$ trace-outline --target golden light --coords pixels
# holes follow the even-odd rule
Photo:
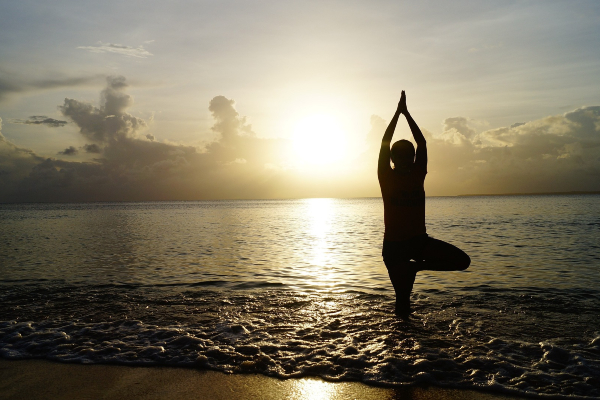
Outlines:
[[[303,259],[307,264],[302,269],[303,274],[309,278],[310,282],[313,287],[330,288],[334,286],[340,281],[340,277],[335,274],[333,267],[337,261],[335,255],[331,250],[331,231],[336,205],[334,199],[324,198],[313,198],[304,200],[306,204],[305,213],[307,220],[307,232],[308,240]]]
[[[339,122],[335,118],[330,115],[324,114],[313,114],[300,119],[296,124],[293,131],[293,151],[296,163],[302,165],[310,165],[317,166],[333,164],[341,160],[344,156],[347,140]]]
[[[297,280],[299,286],[291,286],[300,291],[304,290],[307,286],[314,290],[331,290],[344,278],[335,273],[335,267],[337,260],[335,253],[332,249],[332,229],[336,213],[336,200],[329,198],[312,198],[301,200],[302,204],[298,228],[303,231],[303,237],[299,242],[299,246],[294,249],[294,257],[300,262],[292,263],[294,276],[302,276],[303,280]]]
[[[302,399],[327,400],[339,397],[337,392],[338,386],[315,378],[305,378],[294,382],[294,387],[290,394],[290,399]]]
[[[334,206],[333,199],[320,198],[310,199],[305,200],[308,206],[307,213],[310,222],[309,231],[312,241],[310,248],[311,252],[310,263],[317,266],[322,267],[328,265],[331,261],[331,255],[327,248],[328,235],[331,228],[331,218]]]

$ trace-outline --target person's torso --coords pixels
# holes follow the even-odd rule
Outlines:
[[[425,220],[425,200],[424,181],[426,172],[414,169],[405,173],[399,173],[393,170],[387,173],[380,179],[380,183],[384,205],[384,215],[385,229],[384,240],[399,241],[408,239],[412,237],[426,233]]]

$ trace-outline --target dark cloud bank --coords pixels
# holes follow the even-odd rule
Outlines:
[[[372,116],[372,131],[368,135],[364,153],[340,175],[314,174],[307,175],[288,166],[290,144],[287,140],[258,138],[246,120],[234,109],[234,101],[220,95],[210,100],[209,109],[215,121],[212,129],[218,138],[202,148],[159,142],[148,130],[145,121],[126,112],[134,100],[126,93],[127,85],[124,77],[111,77],[102,93],[100,107],[68,98],[59,108],[66,120],[75,124],[88,143],[79,149],[69,146],[60,153],[60,158],[41,158],[32,150],[21,148],[9,142],[0,134],[0,202],[24,202],[180,200],[234,198],[346,197],[379,195],[375,172],[377,151],[386,122],[378,116]],[[600,190],[600,107],[584,107],[562,115],[478,133],[470,127],[467,119],[461,117],[449,118],[445,121],[443,135],[435,137],[427,132],[430,163],[427,190],[429,195],[451,195],[473,193],[539,192],[550,191]],[[92,163],[63,160],[81,152],[97,155]]]

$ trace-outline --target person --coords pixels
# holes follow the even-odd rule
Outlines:
[[[398,107],[383,137],[378,162],[378,176],[383,200],[385,229],[382,253],[383,259],[396,294],[395,313],[406,320],[411,313],[410,296],[417,272],[424,270],[443,271],[465,270],[471,263],[470,257],[460,249],[448,243],[428,236],[425,223],[425,198],[424,183],[427,172],[427,150],[425,137],[408,111],[406,103],[406,95],[403,90]],[[390,149],[390,145],[400,114],[405,116],[417,146],[417,151],[409,140],[398,140]],[[390,166],[390,159],[394,167]]]

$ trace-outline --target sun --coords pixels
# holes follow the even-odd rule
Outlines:
[[[313,114],[300,119],[294,127],[292,141],[294,157],[297,163],[303,165],[327,165],[336,163],[343,159],[346,140],[344,133],[339,122],[332,116],[324,114]]]

